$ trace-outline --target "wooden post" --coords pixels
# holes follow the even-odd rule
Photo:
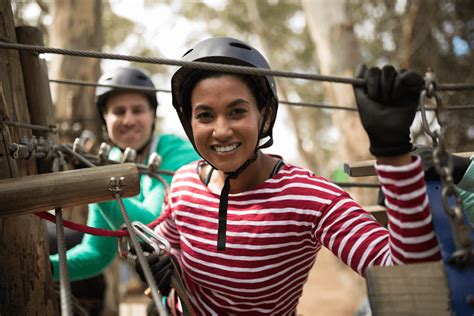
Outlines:
[[[88,168],[16,178],[0,180],[0,216],[25,214],[48,210],[60,207],[66,207],[84,204],[100,202],[115,199],[108,189],[111,177],[119,178],[124,176],[125,180],[125,185],[121,193],[122,197],[128,197],[137,195],[140,191],[138,170],[135,164],[131,163]]]
[[[0,272],[0,315],[57,315],[58,306],[50,271],[48,254],[46,248],[47,241],[43,222],[31,215],[0,218],[0,261],[2,265]],[[0,49],[0,121],[7,120],[24,123],[30,123],[19,56],[17,51]],[[0,123],[0,178],[10,178],[31,175],[36,173],[36,165],[34,160],[27,160],[15,161],[8,156],[8,146],[13,142],[19,142],[21,136],[31,136],[31,131],[26,129],[10,128]],[[0,0],[0,38],[16,43],[16,37],[10,0]]]
[[[54,125],[53,104],[51,95],[46,63],[44,59],[40,59],[37,53],[33,52],[19,51],[23,74],[27,103],[29,111],[31,123],[36,125],[49,126]],[[19,43],[40,46],[44,46],[42,34],[39,28],[27,26],[16,27],[16,35]],[[48,138],[57,143],[58,139],[57,134],[34,130],[32,134],[38,137]],[[39,173],[51,172],[51,162],[43,161],[38,161],[37,165]]]

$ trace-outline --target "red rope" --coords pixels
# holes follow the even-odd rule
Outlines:
[[[98,236],[119,237],[125,236],[129,236],[129,232],[126,230],[112,230],[97,228],[81,224],[67,220],[64,220],[64,226],[70,229],[84,233]],[[47,212],[40,212],[34,214],[39,217],[50,222],[56,223],[55,216]],[[162,222],[166,217],[166,213],[160,214],[160,216],[150,223],[146,225],[152,229]]]

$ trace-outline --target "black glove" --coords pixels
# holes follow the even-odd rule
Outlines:
[[[362,124],[368,135],[370,142],[370,151],[373,156],[396,156],[409,152],[412,147],[410,136],[410,127],[412,123],[417,109],[420,93],[424,86],[424,80],[422,76],[415,72],[402,70],[398,73],[393,66],[387,65],[380,69],[375,67],[368,69],[364,64],[360,64],[356,70],[356,78],[366,79],[366,86],[354,86],[354,91],[357,105]]]
[[[425,177],[426,180],[440,180],[440,177],[435,168],[433,164],[433,150],[431,147],[424,145],[415,145],[412,151],[412,154],[419,155],[423,162]],[[469,158],[462,157],[454,155],[447,153],[451,160],[452,158],[453,165],[453,169],[452,173],[454,184],[457,184],[461,181],[471,162]]]
[[[152,254],[145,257],[149,265],[154,278],[156,280],[159,290],[164,296],[168,296],[171,289],[171,277],[173,273],[174,268],[170,258],[168,255],[162,255]],[[146,282],[143,270],[141,264],[137,261],[135,269],[142,281]]]

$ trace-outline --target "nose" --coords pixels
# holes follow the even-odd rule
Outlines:
[[[132,111],[126,111],[123,118],[123,125],[128,126],[133,126],[133,125],[135,122],[135,117]]]
[[[228,140],[231,136],[232,138],[233,132],[231,126],[228,121],[224,118],[218,118],[215,122],[213,130],[213,137],[217,140],[222,142]]]

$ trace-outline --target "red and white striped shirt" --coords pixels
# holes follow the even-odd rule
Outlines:
[[[219,195],[211,192],[198,176],[198,161],[183,167],[174,175],[167,207],[168,217],[156,230],[166,237],[178,251],[186,285],[197,313],[201,315],[246,314],[284,315],[294,314],[306,280],[320,248],[324,245],[354,270],[363,275],[367,267],[375,265],[390,265],[439,259],[439,250],[432,226],[421,161],[418,156],[411,164],[399,167],[381,165],[375,166],[385,194],[388,209],[389,229],[383,227],[342,189],[323,178],[314,175],[311,171],[285,163],[276,175],[251,190],[229,195],[227,220],[226,251],[217,251],[217,236]]]

